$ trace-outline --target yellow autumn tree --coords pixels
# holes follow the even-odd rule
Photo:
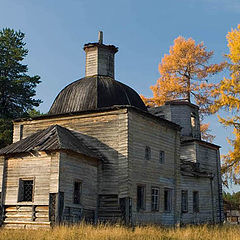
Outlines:
[[[207,51],[203,43],[196,44],[192,38],[186,39],[180,36],[174,40],[174,45],[170,47],[169,54],[165,54],[159,65],[159,69],[160,77],[157,81],[156,85],[150,87],[153,92],[153,98],[148,98],[142,97],[145,102],[148,106],[158,106],[164,104],[167,100],[184,99],[191,102],[192,98],[196,104],[200,106],[201,111],[208,111],[209,104],[213,102],[210,99],[210,89],[214,88],[216,85],[208,83],[208,77],[222,71],[225,65],[224,63],[216,64],[208,64],[213,55],[213,51]]]
[[[229,77],[224,79],[220,82],[219,87],[212,91],[213,96],[216,98],[214,104],[211,108],[212,112],[215,113],[220,109],[224,109],[229,112],[229,116],[225,117],[218,116],[220,122],[224,125],[229,127],[233,127],[233,133],[235,138],[232,140],[228,139],[228,141],[232,146],[234,150],[230,150],[228,154],[224,156],[223,170],[225,174],[226,179],[231,178],[235,183],[240,184],[240,114],[239,116],[240,108],[240,23],[237,28],[238,29],[233,29],[227,34],[227,38],[229,50],[229,54],[226,55],[229,61],[228,66],[230,73]]]
[[[166,101],[180,99],[184,99],[189,102],[192,101],[199,106],[201,115],[210,113],[209,106],[212,104],[211,91],[216,85],[208,82],[209,77],[221,71],[225,67],[225,63],[215,64],[210,64],[209,62],[214,53],[211,51],[207,51],[203,43],[196,44],[192,38],[186,39],[180,36],[174,40],[174,45],[170,47],[169,54],[165,54],[159,65],[159,69],[160,77],[155,85],[150,87],[153,92],[153,98],[148,98],[141,96],[147,106],[158,106],[163,105]],[[208,124],[205,124],[202,128],[205,139],[210,141],[213,137],[208,131]]]

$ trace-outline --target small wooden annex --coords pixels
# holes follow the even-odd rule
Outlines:
[[[220,169],[219,146],[201,140],[198,106],[182,100],[167,102],[164,106],[148,109],[144,104],[139,96],[133,89],[114,79],[114,55],[118,50],[115,46],[103,44],[101,32],[98,43],[85,44],[84,49],[86,53],[86,77],[69,84],[59,93],[51,107],[48,114],[33,118],[18,119],[14,121],[14,129],[13,144],[0,150],[0,225],[11,228],[20,227],[47,227],[63,223],[77,223],[83,220],[91,222],[120,222],[128,224],[146,224],[151,223],[165,225],[211,223],[218,223],[223,222],[222,189]]]

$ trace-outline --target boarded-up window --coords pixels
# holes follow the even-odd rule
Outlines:
[[[164,211],[169,212],[171,211],[172,205],[172,190],[168,188],[164,188]]]
[[[80,202],[81,198],[81,182],[79,181],[75,181],[74,184],[73,200],[73,203],[76,204],[80,204],[81,200]]]
[[[165,162],[165,152],[160,150],[159,153],[159,160],[160,164],[166,163]]]
[[[145,208],[145,187],[143,186],[137,186],[137,211],[142,210],[146,209]]]
[[[33,200],[33,180],[28,179],[24,180],[26,179],[20,179],[19,182],[19,186],[18,201],[20,202],[24,201],[25,202],[32,202]]]
[[[182,190],[181,195],[181,209],[183,213],[189,212],[188,211],[188,191],[186,190]]]
[[[146,160],[150,160],[151,158],[151,148],[148,146],[146,146],[145,149],[145,158]]]
[[[158,211],[159,209],[159,188],[153,187],[151,190],[151,210],[154,211]]]
[[[194,191],[193,194],[193,212],[199,212],[199,192],[198,191]]]

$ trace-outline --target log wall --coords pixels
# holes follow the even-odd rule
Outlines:
[[[127,145],[128,138],[127,123],[128,125],[127,116],[127,108],[113,111],[96,113],[81,114],[72,116],[57,118],[59,117],[54,117],[47,119],[41,119],[29,121],[15,122],[14,127],[14,141],[20,140],[20,125],[23,125],[22,132],[23,139],[39,130],[45,129],[51,125],[57,124],[75,131],[77,131],[90,137],[93,146],[97,148],[109,161],[104,163],[104,167],[99,167],[99,194],[118,194],[124,197],[127,193],[127,185],[126,174],[121,171],[126,171],[127,165],[128,152]]]
[[[95,211],[97,206],[97,165],[98,163],[96,159],[92,159],[79,155],[69,154],[65,153],[61,153],[60,158],[60,181],[59,179],[60,187],[60,192],[64,192],[64,201],[63,220],[65,221],[76,222],[81,220],[82,214],[83,209],[91,210]],[[74,184],[75,180],[81,182],[81,195],[80,204],[74,204],[73,202]]]
[[[19,154],[14,157],[5,158],[5,170],[3,187],[4,191],[3,198],[3,211],[4,221],[3,223],[5,227],[32,227],[36,226],[41,227],[49,227],[49,193],[58,191],[59,187],[59,153],[46,154],[45,152],[36,152],[33,154]],[[20,185],[20,180],[33,180],[33,194],[32,201],[20,201],[19,197]]]
[[[132,198],[132,207],[133,221],[136,223],[158,223],[170,225],[178,222],[180,215],[180,201],[179,197],[180,171],[179,172],[180,164],[179,151],[180,133],[169,127],[163,125],[149,117],[141,115],[130,110],[129,115],[129,191]],[[158,187],[160,190],[160,207],[159,211],[151,211],[151,187]],[[137,185],[141,185],[145,186],[145,210],[137,211]],[[164,188],[170,188],[172,191],[172,208],[170,212],[164,212]],[[147,146],[151,148],[151,160],[145,160],[145,147]],[[159,151],[161,150],[165,152],[165,163],[160,165],[159,158]]]
[[[27,179],[31,178],[34,182],[33,191],[33,202],[29,203],[29,205],[48,205],[49,201],[49,192],[56,192],[58,189],[58,177],[56,173],[58,172],[58,165],[57,154],[52,157],[43,152],[39,152],[36,156],[28,155],[23,155],[20,157],[11,157],[6,160],[6,174],[5,187],[6,191],[5,194],[4,205],[28,205],[28,202],[18,202],[19,180],[22,179]]]
[[[186,224],[192,224],[209,223],[207,222],[213,223],[216,221],[216,217],[215,212],[216,211],[214,201],[215,201],[215,197],[212,193],[211,188],[211,180],[208,178],[199,178],[184,176],[182,176],[181,181],[181,190],[189,191],[188,192],[188,211],[184,213],[181,213],[181,223]],[[199,212],[194,212],[193,207],[193,192],[198,190],[199,194]]]
[[[214,174],[213,183],[214,200],[215,212],[215,218],[217,222],[222,222],[223,220],[223,213],[222,192],[222,184],[221,175],[220,156],[218,147],[214,149],[214,148],[201,144],[197,144],[196,148],[197,152],[197,158],[202,168],[213,173]]]
[[[209,173],[213,174],[212,188],[213,194],[213,208],[210,208],[208,203],[205,205],[205,209],[203,215],[203,219],[209,220],[213,219],[215,223],[216,222],[223,222],[222,192],[222,186],[220,168],[220,163],[219,150],[215,146],[215,148],[201,142],[193,141],[194,142],[185,143],[181,145],[181,158],[185,160],[193,161],[199,164],[200,169]],[[207,202],[207,198],[211,195],[208,195],[210,190],[211,183],[210,185],[209,179],[205,180],[200,178],[196,179],[194,177],[190,177],[186,179],[186,177],[182,177],[182,186],[183,190],[188,188],[191,189],[191,185],[197,188],[201,189],[202,193],[200,196],[200,201]],[[188,214],[184,218],[184,222],[191,222],[191,220],[200,221],[200,215],[195,217]],[[214,217],[211,216],[214,215]]]

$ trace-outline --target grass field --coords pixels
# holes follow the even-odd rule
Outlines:
[[[123,227],[115,226],[106,226],[108,225],[96,226],[88,225],[80,224],[82,225],[68,227],[64,226],[54,228],[50,230],[14,230],[0,229],[0,240],[43,240],[64,240],[62,239],[71,240],[75,240],[79,239],[88,240],[113,240],[126,240],[130,239],[137,240],[153,240],[157,239],[162,240],[232,240],[240,240],[240,227],[236,226],[216,226],[212,227],[206,226],[197,226],[181,228],[168,228],[170,229],[153,226],[141,227],[136,227],[135,229],[131,229]]]

